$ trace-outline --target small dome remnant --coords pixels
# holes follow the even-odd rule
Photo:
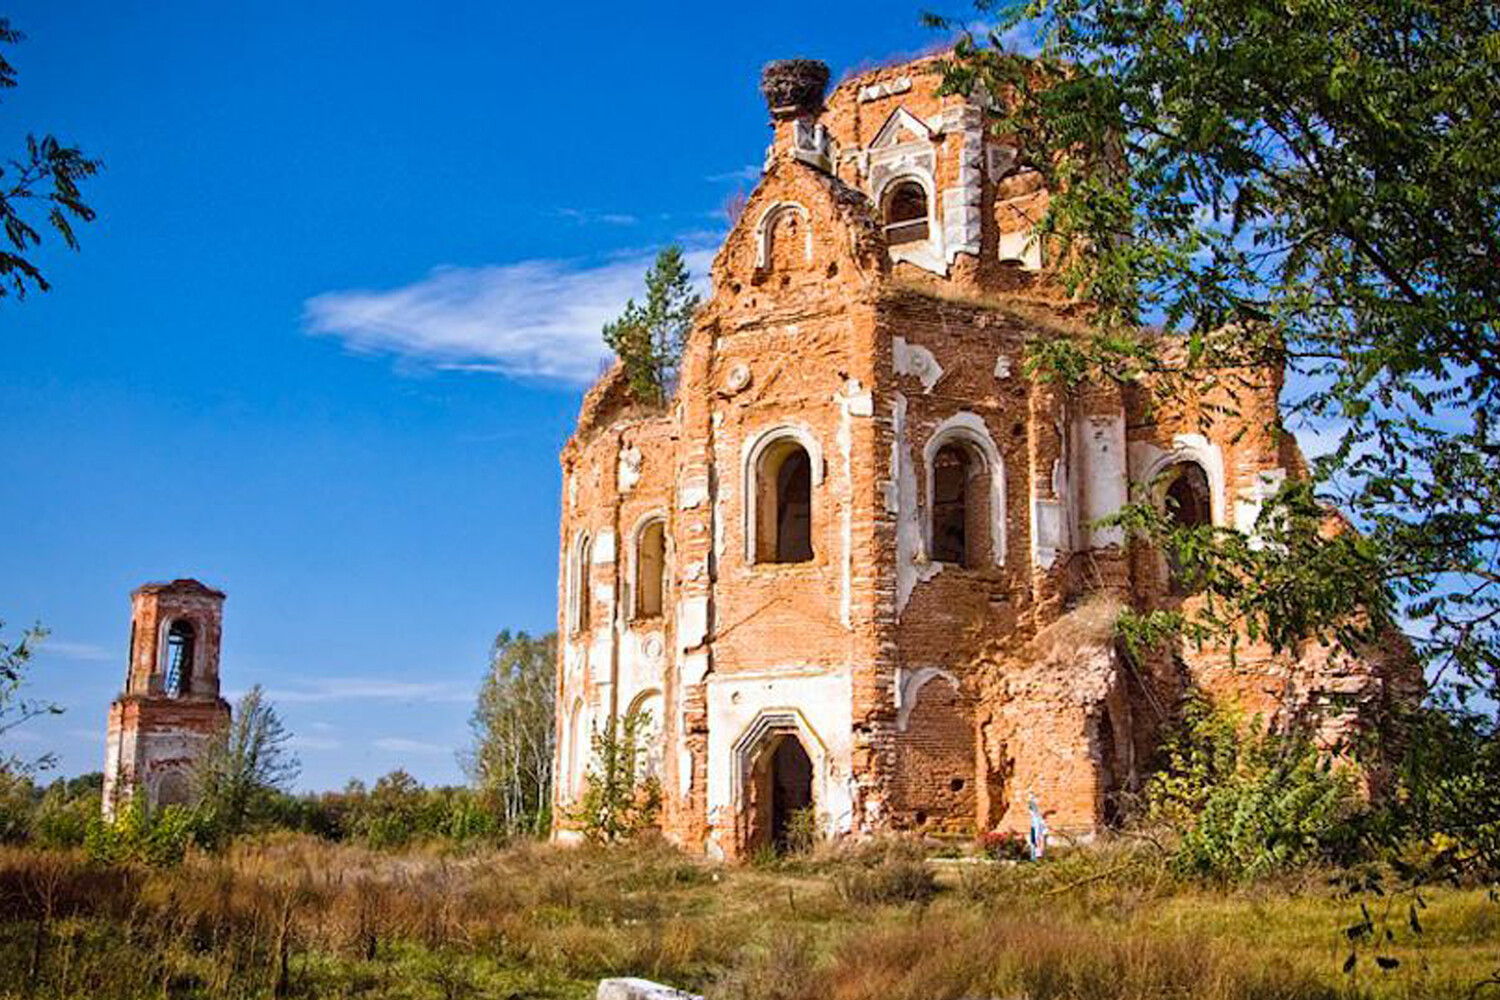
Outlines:
[[[761,89],[773,118],[796,117],[815,114],[821,110],[824,94],[830,79],[829,67],[821,61],[806,59],[775,60],[766,64],[762,70]]]

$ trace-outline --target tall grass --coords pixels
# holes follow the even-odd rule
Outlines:
[[[605,976],[637,975],[730,1000],[919,1000],[949,1000],[969,996],[1051,998],[1283,998],[1459,996],[1462,975],[1343,977],[1332,942],[1339,914],[1328,898],[1267,891],[1255,897],[1186,889],[1154,877],[1148,854],[1129,850],[1082,852],[1045,866],[929,865],[908,844],[886,845],[764,869],[712,866],[655,843],[571,850],[527,843],[500,850],[383,852],[290,834],[239,841],[221,855],[192,854],[176,868],[100,867],[78,852],[0,849],[0,995],[10,997],[411,997],[586,997]],[[1451,928],[1433,918],[1433,962],[1467,972],[1493,950],[1494,915],[1477,893],[1453,895]]]

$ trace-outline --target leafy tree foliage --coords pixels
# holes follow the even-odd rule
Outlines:
[[[470,724],[475,741],[467,769],[484,797],[492,803],[503,831],[543,835],[550,829],[555,735],[555,685],[556,642],[554,634],[533,638],[526,633],[504,630],[494,638],[489,665]]]
[[[25,699],[20,696],[30,661],[38,644],[47,636],[47,630],[38,626],[22,632],[19,638],[12,643],[0,639],[0,737],[30,719],[40,715],[60,714],[64,709],[49,702]],[[12,755],[0,755],[0,780],[21,778],[36,768],[49,766],[52,761],[50,754],[37,761],[26,762]],[[0,630],[5,625],[0,620]]]
[[[655,826],[661,808],[662,794],[659,780],[646,772],[644,765],[646,753],[645,741],[652,730],[652,721],[649,712],[634,712],[622,718],[611,718],[606,726],[591,734],[592,757],[575,814],[589,840],[610,843],[628,839]]]
[[[42,229],[51,229],[70,249],[79,249],[73,223],[94,221],[96,213],[84,200],[79,184],[102,169],[101,162],[49,134],[41,136],[27,135],[23,153],[0,166],[0,225],[4,232],[4,245],[0,245],[0,296],[24,297],[29,288],[45,292],[51,287],[33,258],[33,251],[42,244]],[[17,87],[17,73],[11,64],[0,51],[0,91]],[[8,18],[0,17],[0,45],[15,45],[26,36],[12,28]]]
[[[1348,771],[1335,767],[1307,733],[1296,728],[1268,729],[1256,722],[1248,724],[1234,712],[1194,696],[1186,706],[1180,723],[1164,742],[1162,766],[1151,777],[1147,791],[1149,816],[1182,832],[1173,862],[1185,874],[1225,881],[1250,881],[1330,857],[1350,840],[1347,825],[1360,809],[1354,782]]]
[[[213,842],[216,833],[202,811],[175,805],[153,810],[147,808],[145,797],[138,795],[133,797],[116,818],[109,822],[96,814],[87,827],[83,844],[91,860],[102,865],[142,864],[157,867],[168,867],[180,863],[191,844]]]
[[[679,247],[671,246],[660,252],[646,276],[647,295],[643,306],[629,300],[621,316],[604,327],[602,336],[624,365],[632,390],[640,400],[650,403],[663,403],[674,387],[678,366],[700,298],[692,289],[691,278]]]
[[[1314,469],[1315,494],[1295,485],[1266,506],[1258,549],[1217,531],[1198,539],[1199,561],[1225,567],[1209,613],[1215,626],[1255,627],[1281,645],[1300,635],[1372,642],[1390,617],[1420,624],[1411,635],[1433,670],[1496,694],[1500,662],[1500,348],[1500,129],[1500,7],[1480,0],[1349,0],[1337,3],[1272,0],[1004,0],[979,4],[1005,17],[988,44],[966,37],[948,66],[946,85],[961,91],[980,85],[1001,99],[994,128],[1046,177],[1054,197],[1037,231],[1054,252],[1068,287],[1093,307],[1094,335],[1035,347],[1032,371],[1071,382],[1098,377],[1145,384],[1168,399],[1190,384],[1233,396],[1265,361],[1287,363],[1290,410],[1339,442]],[[1331,501],[1349,514],[1366,541],[1319,532],[1306,510]],[[1043,46],[1036,61],[1003,52],[1000,33],[1021,22],[1032,27]],[[1254,556],[1286,549],[1301,556],[1268,587]],[[1168,336],[1141,329],[1142,321],[1159,322]]]
[[[263,806],[272,793],[286,790],[300,772],[300,763],[287,745],[291,737],[259,685],[254,685],[241,697],[233,712],[231,723],[216,734],[198,763],[195,775],[200,808],[212,815],[215,825],[227,836],[242,832],[258,807]]]

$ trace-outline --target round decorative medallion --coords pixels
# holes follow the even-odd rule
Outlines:
[[[750,369],[745,363],[736,363],[729,371],[725,379],[725,386],[730,392],[739,393],[750,385],[752,377]]]

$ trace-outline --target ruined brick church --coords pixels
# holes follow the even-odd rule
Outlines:
[[[985,110],[971,98],[939,95],[932,59],[856,75],[826,94],[827,67],[807,60],[770,64],[761,80],[775,131],[761,178],[711,266],[712,294],[698,315],[667,407],[641,405],[617,365],[588,392],[562,463],[556,800],[560,836],[586,779],[592,735],[612,718],[648,717],[646,768],[662,782],[664,832],[684,846],[731,858],[782,840],[800,809],[829,837],[903,828],[958,832],[1023,828],[1032,795],[1057,833],[1086,836],[1107,825],[1190,686],[1271,715],[1292,705],[1342,704],[1331,724],[1347,726],[1413,682],[1401,656],[1347,662],[1317,648],[1286,658],[1258,649],[1192,651],[1134,665],[1117,650],[1113,624],[1118,607],[1169,608],[1189,599],[1162,555],[1095,523],[1144,489],[1176,519],[1252,531],[1263,500],[1306,468],[1293,438],[1278,427],[1279,370],[1264,370],[1226,411],[1206,397],[1148,409],[1143,396],[1102,384],[1071,392],[1025,375],[1026,342],[1076,334],[1084,324],[1051,275],[1048,248],[1031,234],[1049,199],[1040,174],[985,129]]]

